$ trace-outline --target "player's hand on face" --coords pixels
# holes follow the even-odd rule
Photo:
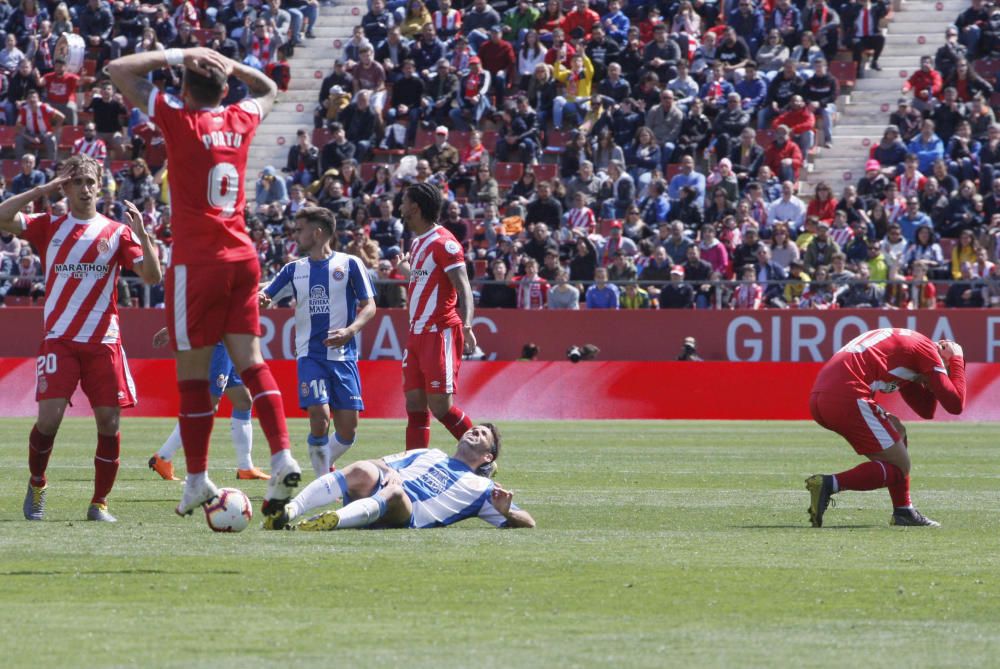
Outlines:
[[[329,347],[334,348],[342,347],[352,339],[353,335],[349,329],[345,328],[340,328],[329,331],[327,337],[324,341],[324,344]]]
[[[264,291],[259,291],[258,296],[259,305],[262,309],[271,305],[272,299]]]
[[[510,512],[513,497],[513,493],[504,489],[499,485],[495,484],[491,496],[491,502],[495,509],[502,515],[507,516]]]
[[[155,334],[152,341],[153,348],[161,348],[165,346],[169,343],[169,335],[168,330],[165,326]]]
[[[948,340],[941,340],[938,343],[941,356],[944,362],[948,362],[951,358],[956,356],[960,357],[964,357],[964,352],[961,346],[955,342]]]
[[[58,192],[63,185],[71,180],[73,177],[72,173],[68,172],[64,172],[64,173],[54,178],[44,185],[44,191],[45,195],[50,195]]]

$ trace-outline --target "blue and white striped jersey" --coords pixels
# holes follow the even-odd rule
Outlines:
[[[290,292],[296,299],[295,331],[296,354],[298,358],[308,357],[321,360],[340,361],[356,361],[358,353],[354,338],[341,348],[328,348],[323,342],[329,330],[347,327],[355,320],[358,301],[374,298],[374,289],[368,273],[359,257],[335,251],[330,257],[322,261],[313,261],[307,257],[291,262],[284,266],[263,292],[274,299]]]
[[[449,456],[439,449],[419,449],[384,458],[386,464],[398,472],[403,481],[403,486],[414,508],[409,524],[411,528],[425,528],[446,526],[471,517],[478,517],[497,527],[503,526],[507,520],[492,506],[491,499],[494,483],[491,479],[476,474],[464,463]]]

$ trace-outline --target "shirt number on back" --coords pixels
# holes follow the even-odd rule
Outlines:
[[[840,350],[844,352],[859,354],[892,336],[894,332],[892,329],[886,328],[863,333],[848,343]],[[910,331],[900,330],[898,334],[908,334]]]
[[[209,172],[208,195],[208,202],[213,207],[221,209],[223,213],[229,215],[234,213],[239,189],[239,174],[235,166],[230,163],[217,163]]]

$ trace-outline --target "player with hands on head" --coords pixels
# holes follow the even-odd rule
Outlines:
[[[408,419],[406,430],[406,450],[427,448],[430,441],[430,416],[431,412],[457,440],[472,427],[472,420],[454,402],[462,353],[471,354],[478,345],[472,327],[474,303],[462,246],[448,230],[438,224],[443,200],[440,189],[426,183],[414,183],[404,191],[400,211],[404,223],[413,234],[407,263],[400,263],[400,271],[409,278],[407,299],[410,324],[402,365],[405,400]]]
[[[369,526],[418,529],[447,526],[471,517],[478,517],[496,527],[513,528],[534,528],[535,522],[531,515],[512,503],[513,494],[488,478],[501,449],[501,436],[498,428],[489,422],[471,427],[458,441],[454,455],[450,457],[439,449],[410,450],[380,459],[357,461],[338,471],[329,473],[306,486],[285,508],[283,513],[265,520],[265,529],[293,529],[311,531],[360,528]],[[294,522],[309,512],[342,500],[352,500],[339,510],[325,512],[296,524]]]
[[[171,265],[166,276],[166,314],[171,346],[175,352],[180,403],[179,422],[187,469],[185,489],[176,513],[186,515],[217,496],[217,488],[207,476],[208,451],[214,416],[208,377],[215,344],[222,340],[251,396],[271,452],[271,477],[264,498],[263,514],[280,512],[301,480],[301,468],[292,456],[280,390],[261,354],[258,292],[260,265],[245,222],[245,175],[250,144],[259,125],[272,108],[278,90],[265,74],[204,47],[138,53],[114,60],[108,67],[109,76],[131,101],[144,110],[164,135],[168,164],[184,168],[171,170],[169,181],[173,237]],[[179,98],[160,91],[148,80],[151,72],[179,66],[185,69]],[[247,85],[251,96],[233,105],[222,106],[230,74]]]
[[[918,416],[933,419],[938,402],[951,415],[963,412],[966,395],[965,366],[962,347],[953,341],[943,340],[935,343],[923,334],[900,328],[884,328],[863,333],[847,344],[824,365],[815,382],[810,399],[810,412],[819,425],[843,436],[858,453],[870,460],[849,470],[833,475],[813,475],[805,481],[811,497],[809,513],[812,526],[820,528],[831,496],[843,490],[871,490],[888,487],[893,506],[892,526],[939,526],[938,522],[925,517],[912,506],[910,495],[910,458],[906,431],[899,419],[879,406],[874,399],[876,392],[889,393],[899,390],[904,401]]]
[[[115,522],[107,507],[107,497],[114,485],[119,465],[120,441],[120,410],[135,405],[135,389],[121,342],[115,287],[122,268],[134,270],[147,285],[161,282],[162,274],[155,245],[143,225],[141,213],[133,203],[125,201],[127,226],[98,214],[96,207],[102,183],[102,165],[87,155],[74,155],[64,162],[61,174],[50,182],[11,197],[0,204],[0,231],[16,234],[38,249],[45,271],[44,337],[37,357],[36,382],[37,419],[29,438],[29,461],[30,479],[22,511],[27,520],[44,520],[47,489],[46,469],[63,415],[78,384],[92,405],[97,427],[94,492],[86,516],[88,520]],[[60,189],[67,195],[68,213],[58,217],[45,213],[26,215],[20,212],[37,199],[57,195]]]
[[[336,250],[336,218],[332,212],[322,207],[306,206],[296,212],[294,219],[294,233],[299,251],[305,256],[285,265],[259,295],[260,305],[265,308],[275,299],[289,292],[296,298],[295,334],[300,407],[308,412],[310,424],[308,443],[310,459],[317,477],[328,473],[333,463],[355,443],[360,411],[364,409],[355,337],[375,314],[374,288],[361,258]],[[330,434],[331,412],[335,431]]]
[[[232,405],[231,422],[231,437],[237,460],[236,480],[268,480],[270,476],[253,465],[252,454],[253,429],[251,420],[252,398],[235,369],[224,344],[219,342],[214,349],[209,374],[210,390],[213,400],[213,408],[216,413],[224,393]],[[165,442],[148,461],[148,467],[165,480],[175,480],[172,457],[182,446],[179,422]],[[169,345],[169,330],[164,327],[155,334],[152,342],[155,349]]]

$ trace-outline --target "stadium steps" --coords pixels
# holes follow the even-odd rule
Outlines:
[[[353,26],[360,24],[362,14],[367,11],[366,0],[340,0],[334,5],[322,5],[315,30],[316,38],[306,40],[296,48],[291,63],[291,79],[288,92],[279,93],[278,103],[259,129],[250,150],[246,180],[247,200],[253,201],[257,176],[267,164],[280,169],[285,164],[289,148],[294,144],[297,129],[306,128],[311,134],[313,125],[313,110],[317,102],[322,79],[332,71],[333,61],[342,53],[342,45],[350,39]]]
[[[887,41],[880,63],[883,69],[879,72],[867,69],[847,97],[833,131],[833,148],[821,150],[815,159],[812,172],[803,176],[810,185],[823,181],[831,185],[838,196],[845,185],[855,183],[863,175],[871,144],[879,141],[900,96],[900,90],[905,78],[918,68],[920,56],[927,54],[933,55],[944,40],[944,30],[968,4],[966,0],[907,0],[894,11],[886,33]],[[809,186],[804,189],[804,195],[812,196],[813,188]]]

